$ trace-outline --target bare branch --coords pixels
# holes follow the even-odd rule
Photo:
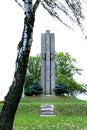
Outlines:
[[[83,16],[81,2],[78,0],[65,0],[66,3],[71,10],[78,24],[83,32],[84,32],[84,29],[82,24],[82,20],[86,18]]]
[[[60,17],[56,11],[48,9],[50,8],[48,7],[43,3],[42,4],[42,5],[48,12],[51,16],[56,18],[63,24],[70,29],[73,30],[73,28],[72,28],[67,24],[64,22],[63,21]]]
[[[19,0],[15,0],[16,3],[22,8],[24,7],[17,1]],[[23,2],[25,1],[23,0],[22,0]]]
[[[61,13],[62,12],[63,13],[67,16],[74,22],[76,22],[76,21],[69,13],[69,12],[68,8],[57,0],[53,0],[47,1],[49,0],[45,0],[43,1],[42,1],[41,5],[42,3],[42,5],[48,12],[52,17],[56,18],[63,24],[69,28],[73,30],[75,30],[70,26],[66,23],[66,22],[62,20],[60,12]]]
[[[85,18],[83,14],[83,10],[82,3],[86,3],[87,1],[87,0],[43,0],[41,3],[44,8],[48,11],[50,15],[56,18],[62,23],[69,28],[74,28],[72,27],[73,23],[77,24],[78,24],[84,35],[83,19],[84,20]],[[70,25],[66,23],[65,20],[61,19],[64,17],[61,17],[61,13],[66,15],[72,22],[72,23],[69,23],[72,25],[68,26]]]
[[[67,6],[65,6],[61,3],[54,3],[57,9],[61,10],[64,14],[70,18],[74,23],[75,21],[75,20],[68,12],[70,11],[65,7]]]
[[[34,13],[35,13],[39,5],[41,0],[36,0],[35,5],[34,3],[33,9]]]

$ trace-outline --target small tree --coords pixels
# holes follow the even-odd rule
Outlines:
[[[42,94],[43,93],[43,89],[38,81],[35,81],[32,86],[26,88],[25,91],[25,95],[28,96],[33,96],[33,95],[37,96]]]
[[[75,66],[76,62],[76,59],[71,57],[69,53],[65,52],[67,53],[59,52],[61,53],[56,53],[55,58],[55,71],[56,77],[55,75],[56,79],[56,82],[55,80],[56,84],[60,84],[61,82],[65,85],[66,85],[68,89],[70,94],[73,95],[73,92],[76,91],[76,90],[82,92],[80,91],[84,91],[84,90],[81,84],[77,83],[74,78],[74,75],[77,74],[81,75],[82,69],[78,68]]]
[[[53,90],[56,95],[64,95],[65,93],[69,93],[68,89],[67,88],[63,83],[59,83],[58,86],[57,84]]]

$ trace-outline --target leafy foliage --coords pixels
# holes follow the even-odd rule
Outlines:
[[[66,76],[68,78],[73,78],[73,77],[76,73],[80,75],[81,75],[82,69],[80,69],[75,66],[76,61],[75,58],[72,58],[69,53],[65,52],[67,53],[60,52],[58,53],[56,53],[55,56],[55,66],[56,72],[55,70],[56,74],[56,77],[58,77],[59,73]]]
[[[74,78],[74,76],[76,73],[80,75],[81,75],[82,69],[78,68],[75,66],[76,60],[69,55],[69,53],[65,53],[65,54],[62,52],[58,53],[56,53],[55,58],[55,68],[56,80],[56,84],[60,84],[62,82],[66,87],[67,85],[68,90],[71,95],[73,95],[73,92],[76,91],[76,90],[82,92],[80,91],[84,91],[84,89],[81,84],[77,83]]]
[[[28,96],[33,96],[33,95],[37,96],[42,94],[43,93],[43,89],[39,83],[40,82],[36,81],[32,84],[32,86],[26,88],[25,91],[25,95]]]
[[[69,92],[66,86],[64,85],[66,84],[60,83],[58,85],[57,84],[53,90],[54,91],[56,95],[62,95],[66,93],[70,93]]]
[[[82,86],[83,85],[81,85],[75,81],[73,77],[74,77],[75,74],[77,74],[81,75],[82,69],[78,68],[75,66],[76,62],[75,58],[72,58],[69,53],[65,52],[67,53],[59,52],[61,53],[55,53],[55,81],[57,85],[61,83],[62,83],[68,88],[69,92],[69,93],[73,94],[73,93],[75,90],[80,91],[80,92],[84,90]],[[27,96],[27,94],[28,90],[27,92],[28,87],[32,86],[33,82],[36,80],[40,81],[41,77],[41,59],[40,55],[35,55],[37,56],[30,56],[28,64],[27,73],[25,82],[26,94]],[[29,96],[29,93],[28,94]]]
[[[56,80],[56,84],[60,84],[61,82],[66,86],[68,90],[70,95],[74,95],[72,94],[76,91],[82,92],[85,91],[85,90],[82,85],[78,83],[72,78],[70,78],[70,79],[65,76],[61,74],[59,74],[58,78]]]
[[[41,73],[41,68],[40,55],[35,55],[37,56],[30,56],[29,59],[27,68],[27,72],[25,81],[25,85],[24,85],[26,89],[29,85],[30,87],[36,79],[37,80],[40,81]]]

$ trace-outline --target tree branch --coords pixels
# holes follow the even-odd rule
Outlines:
[[[74,29],[64,22],[63,21],[55,10],[49,8],[49,6],[47,7],[43,2],[42,5],[48,12],[52,17],[56,18],[63,24],[67,27],[72,30],[74,30]],[[68,15],[68,14],[67,13],[67,15]]]
[[[83,15],[81,2],[77,0],[69,1],[70,0],[65,0],[66,3],[71,10],[78,24],[82,31],[83,32],[84,32],[84,28],[82,24],[82,20],[85,19],[84,15]]]
[[[16,3],[22,8],[24,7],[17,1],[19,0],[15,0]],[[23,2],[25,1],[23,0],[22,0]]]
[[[34,3],[33,9],[34,13],[35,13],[39,5],[41,0],[36,0],[35,5]]]

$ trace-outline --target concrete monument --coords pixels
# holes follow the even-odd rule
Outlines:
[[[53,89],[55,85],[55,62],[54,58],[55,52],[55,35],[48,30],[47,29],[46,33],[42,33],[41,36],[41,80],[43,89],[44,95],[52,95],[53,93]]]

